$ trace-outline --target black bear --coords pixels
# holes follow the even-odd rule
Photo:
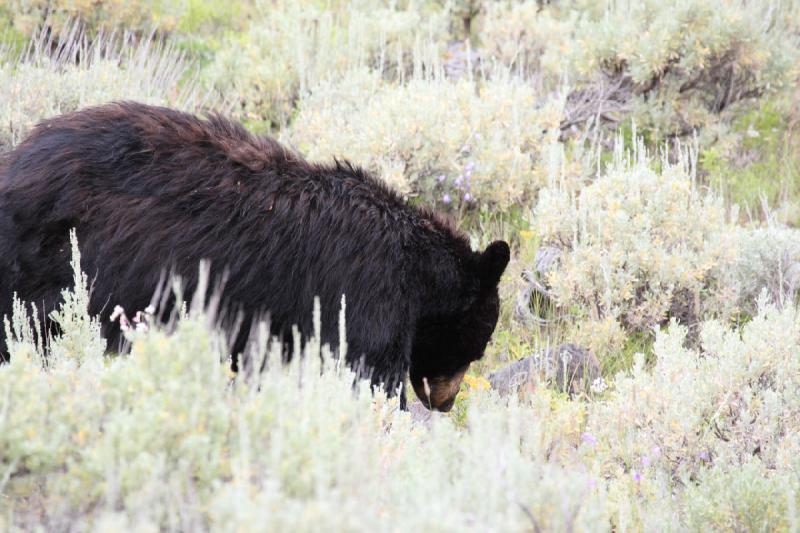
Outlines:
[[[410,205],[380,181],[349,163],[311,164],[271,138],[252,135],[241,126],[215,114],[203,119],[175,110],[127,102],[90,108],[41,122],[27,139],[0,160],[0,313],[8,315],[13,292],[47,311],[57,306],[62,289],[71,285],[69,231],[75,227],[82,254],[82,266],[92,283],[90,311],[101,316],[110,347],[119,346],[120,330],[108,318],[116,304],[131,312],[147,307],[165,269],[182,276],[189,294],[197,280],[199,260],[209,259],[214,273],[227,272],[223,295],[226,304],[239,310],[245,322],[268,313],[273,334],[291,337],[291,325],[309,335],[314,297],[321,299],[323,341],[336,345],[338,338],[337,318],[342,295],[346,295],[347,361],[361,366],[391,394],[402,388],[407,372],[417,394],[430,409],[450,409],[468,364],[481,357],[498,319],[498,282],[509,260],[508,244],[497,240],[481,253],[472,251],[465,236],[436,213]],[[233,353],[242,349],[247,336],[240,334]]]

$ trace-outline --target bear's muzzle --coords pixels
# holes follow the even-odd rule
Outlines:
[[[469,365],[465,365],[454,374],[449,377],[444,376],[431,378],[424,377],[417,382],[412,381],[413,387],[417,396],[420,400],[428,409],[443,412],[448,412],[453,407],[455,400],[460,388],[461,383]]]

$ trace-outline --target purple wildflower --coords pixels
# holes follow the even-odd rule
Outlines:
[[[710,456],[708,452],[706,451],[702,451],[704,452],[700,452],[699,457],[702,461],[708,462],[710,460]]]
[[[633,471],[632,473],[634,480],[638,482],[641,481],[642,477],[641,473],[640,473],[637,471]]]
[[[474,162],[472,161],[468,161],[465,167],[465,171],[468,173],[470,173],[474,170],[475,166]]]
[[[646,467],[650,465],[651,461],[649,457],[645,455],[646,456],[643,456],[641,460],[643,467]]]
[[[464,176],[462,175],[460,175],[455,178],[454,182],[457,188],[462,186],[464,180]]]
[[[445,181],[445,176],[444,174],[437,176],[437,180],[440,184],[441,183]]]
[[[451,198],[449,194],[444,194],[442,198],[442,202],[446,204],[450,204],[451,202]]]
[[[583,433],[581,436],[581,440],[591,446],[595,446],[597,443],[597,439],[592,435],[588,433]]]
[[[651,450],[651,454],[656,458],[660,456],[661,452],[661,450],[659,446],[654,446]]]
[[[463,197],[464,201],[468,202],[472,201],[472,195],[468,192],[466,193],[465,193]]]

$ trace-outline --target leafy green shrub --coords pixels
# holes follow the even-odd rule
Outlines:
[[[560,103],[556,100],[542,106],[532,87],[513,79],[497,79],[479,83],[468,80],[426,79],[415,78],[401,85],[389,84],[375,72],[358,71],[339,82],[322,84],[300,101],[300,111],[287,138],[311,159],[326,159],[344,157],[375,172],[391,185],[404,192],[419,195],[427,201],[444,208],[465,208],[471,205],[490,205],[502,209],[529,198],[545,182],[539,156],[552,137],[560,118]]]
[[[134,45],[129,36],[117,41],[109,37],[95,39],[91,44],[86,44],[81,32],[74,26],[69,38],[61,40],[57,45],[43,33],[32,41],[30,51],[19,59],[10,51],[0,49],[0,86],[4,87],[0,94],[0,150],[7,149],[21,141],[40,119],[115,100],[128,99],[154,104],[190,109],[197,107],[200,103],[195,84],[182,82],[187,73],[188,65],[183,56],[172,47],[156,41],[145,40]]]

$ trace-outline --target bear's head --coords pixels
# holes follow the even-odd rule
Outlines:
[[[510,259],[509,245],[503,241],[495,241],[483,253],[474,253],[467,266],[465,289],[455,296],[447,311],[422,319],[417,326],[411,357],[410,378],[416,394],[427,408],[441,411],[449,411],[453,405],[463,377],[472,362],[480,359],[496,325],[499,313],[498,283]]]

